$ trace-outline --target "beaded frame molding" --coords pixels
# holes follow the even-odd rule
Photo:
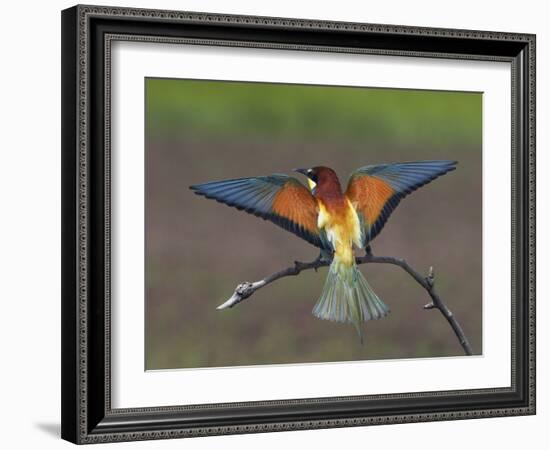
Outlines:
[[[62,11],[62,437],[77,444],[322,428],[535,414],[535,35],[524,34],[278,18],[226,15],[79,5]],[[511,387],[499,388],[253,402],[126,409],[112,409],[111,401],[110,308],[110,85],[111,43],[117,40],[174,43],[326,52],[375,54],[510,62],[512,70],[512,134],[512,238],[512,291]]]

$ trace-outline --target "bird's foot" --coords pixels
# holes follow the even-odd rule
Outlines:
[[[317,264],[322,262],[324,258],[323,252],[321,251],[317,258],[313,261],[313,264]],[[314,266],[314,271],[316,272],[318,271],[318,267],[316,266]]]

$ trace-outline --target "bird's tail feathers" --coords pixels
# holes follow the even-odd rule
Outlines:
[[[386,316],[390,312],[389,308],[376,294],[372,289],[365,278],[359,270],[356,264],[348,265],[344,264],[335,257],[329,269],[322,293],[313,310],[313,314],[320,319],[341,322],[348,322],[354,324],[362,343],[363,337],[360,323]]]

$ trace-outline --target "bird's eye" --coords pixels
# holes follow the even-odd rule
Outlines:
[[[312,169],[308,169],[307,172],[308,175],[312,175],[313,174],[313,170]]]

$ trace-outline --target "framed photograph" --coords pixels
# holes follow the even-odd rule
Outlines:
[[[76,444],[535,414],[535,35],[91,6],[76,6],[62,11],[62,437]]]

